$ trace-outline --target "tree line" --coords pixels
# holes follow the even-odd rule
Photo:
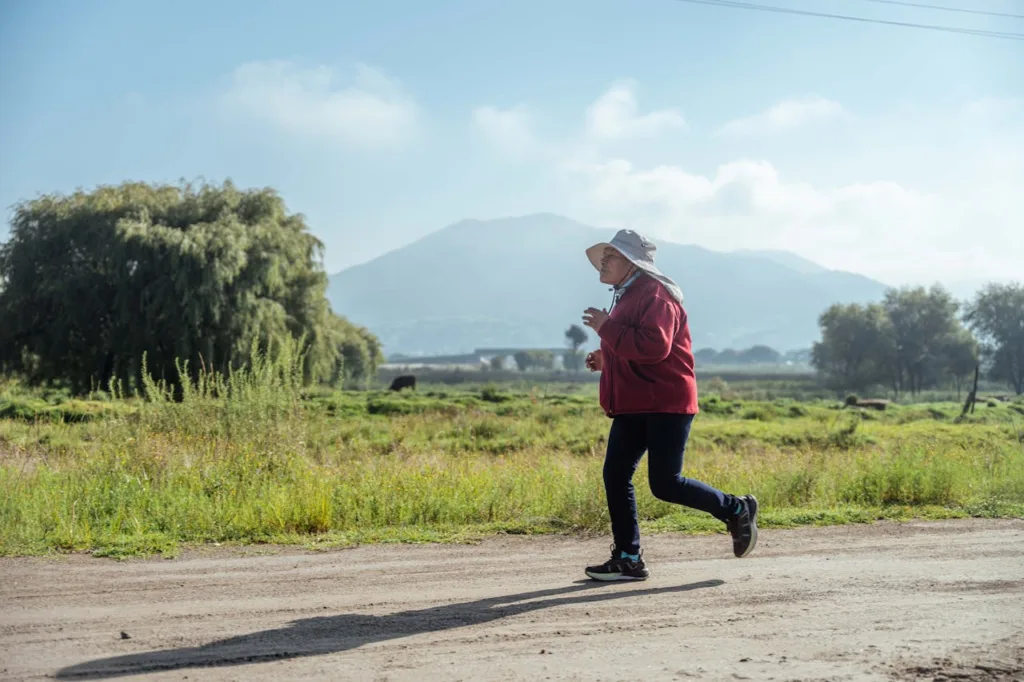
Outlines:
[[[830,387],[840,390],[862,391],[882,386],[896,394],[916,394],[927,389],[955,386],[958,392],[977,369],[991,380],[1008,385],[1019,395],[1024,393],[1024,285],[990,283],[979,291],[972,300],[961,304],[942,286],[895,288],[888,290],[882,302],[867,304],[835,304],[820,315],[821,340],[812,347],[812,363]]]
[[[739,350],[729,348],[719,351],[712,348],[704,348],[697,350],[694,354],[695,361],[702,364],[727,366],[740,365],[776,365],[788,362],[803,365],[809,361],[809,350],[792,351],[783,353],[767,345],[760,344]]]
[[[239,190],[229,181],[221,185],[179,186],[126,183],[68,195],[50,194],[16,205],[9,240],[0,247],[0,370],[19,374],[32,384],[63,384],[76,393],[107,387],[113,378],[125,392],[142,391],[143,364],[153,378],[175,384],[183,362],[194,377],[201,367],[223,372],[246,365],[254,347],[272,353],[287,339],[302,341],[304,380],[335,384],[358,383],[372,376],[383,357],[378,339],[371,332],[333,313],[325,296],[327,277],[320,264],[324,245],[309,232],[303,215],[288,212],[282,198],[271,189]]]
[[[566,370],[575,372],[582,371],[584,364],[585,353],[581,350],[588,338],[584,329],[578,325],[572,324],[564,331],[564,337],[567,348],[564,352],[557,353],[547,349],[524,349],[511,353],[511,359],[518,371],[525,372],[532,370],[547,371],[555,369],[557,356],[562,358],[563,366]],[[510,368],[508,355],[495,354],[490,359],[486,369],[498,371]]]

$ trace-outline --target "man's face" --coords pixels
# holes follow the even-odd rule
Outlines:
[[[600,281],[605,284],[616,285],[623,281],[630,273],[633,267],[632,263],[628,260],[618,251],[611,247],[606,247],[601,260],[600,277]]]

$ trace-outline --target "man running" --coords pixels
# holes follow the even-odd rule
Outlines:
[[[611,313],[591,307],[584,312],[583,322],[600,336],[600,349],[587,355],[587,369],[600,372],[600,404],[611,420],[603,476],[614,541],[611,558],[604,564],[586,567],[586,575],[597,580],[644,580],[650,575],[642,556],[634,487],[631,479],[645,451],[649,453],[648,464],[650,490],[659,499],[704,511],[723,521],[732,536],[734,556],[746,557],[756,545],[758,504],[754,495],[733,496],[694,479],[681,477],[684,453],[693,420],[699,409],[690,332],[681,289],[654,265],[655,245],[632,230],[620,230],[610,242],[597,243],[585,252],[600,275],[600,282],[614,286]]]

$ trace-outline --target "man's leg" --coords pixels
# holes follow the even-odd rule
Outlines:
[[[725,493],[699,480],[687,478],[681,475],[686,447],[694,415],[668,414],[651,414],[647,420],[647,433],[649,482],[652,493],[659,499],[707,512],[725,523],[733,538],[735,555],[739,557],[747,556],[756,543],[757,531],[756,523],[757,501],[751,494],[740,497]]]
[[[613,536],[617,550],[636,556],[640,549],[640,540],[635,493],[632,479],[636,469],[647,447],[644,417],[633,415],[615,417],[611,426],[603,471],[603,477]]]
[[[587,566],[586,575],[598,580],[646,579],[648,573],[640,557],[640,542],[635,495],[632,477],[646,449],[646,428],[643,416],[627,415],[614,418],[609,435],[603,472],[604,483],[614,542],[611,559],[601,566]]]

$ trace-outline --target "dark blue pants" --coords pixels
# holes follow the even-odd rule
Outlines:
[[[603,475],[614,540],[618,550],[637,555],[640,548],[640,540],[635,493],[632,478],[645,450],[648,454],[649,483],[652,494],[659,499],[704,511],[725,522],[735,504],[735,498],[699,481],[681,476],[685,448],[694,416],[678,414],[639,414],[615,416],[611,425]]]

